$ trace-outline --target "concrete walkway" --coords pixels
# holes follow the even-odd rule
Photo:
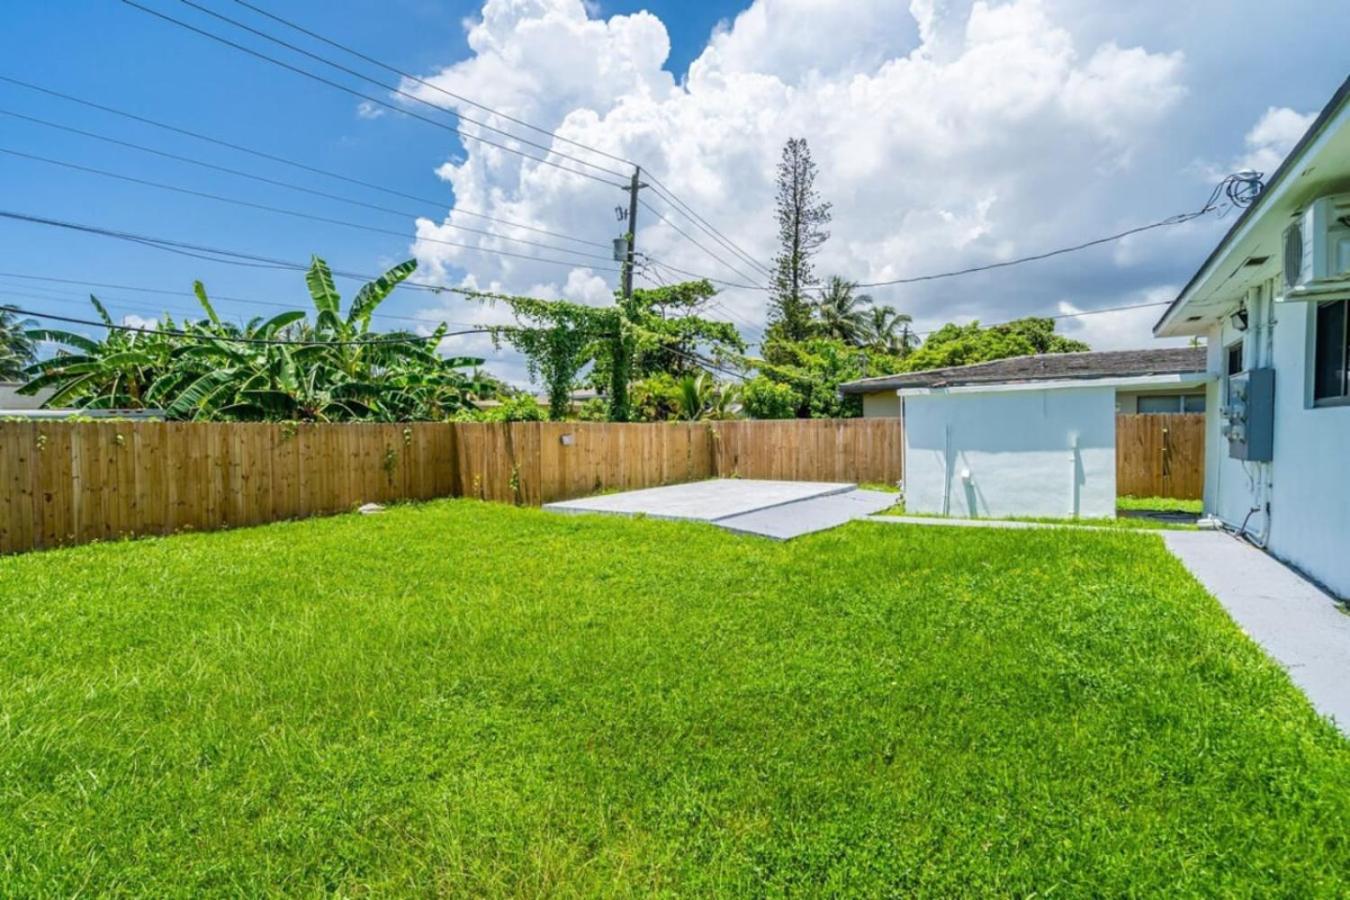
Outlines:
[[[1344,734],[1350,735],[1350,615],[1327,594],[1271,556],[1225,532],[1185,530],[1141,530],[1134,533],[1159,535],[1166,546],[1219,602],[1245,633],[1288,672],[1319,713],[1330,718]],[[1097,527],[1003,521],[897,516],[874,516],[867,520],[880,523],[1016,529],[1052,528],[1121,531]]]
[[[784,540],[836,527],[853,520],[867,518],[897,503],[897,494],[880,491],[854,489],[717,520],[712,524],[728,530]]]
[[[1319,712],[1332,719],[1343,732],[1350,736],[1350,616],[1327,594],[1264,552],[1223,532],[1161,531],[1164,542],[1205,588],[1218,599],[1240,627],[1286,670]]]

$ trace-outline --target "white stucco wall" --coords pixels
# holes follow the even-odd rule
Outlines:
[[[44,390],[33,396],[19,395],[18,390],[20,383],[0,382],[0,410],[22,410],[39,408],[46,398],[52,395],[53,390]]]
[[[893,389],[888,391],[866,394],[862,395],[863,413],[864,417],[878,417],[895,418],[900,416],[900,400],[895,390]]]
[[[1271,303],[1271,285],[1266,284],[1259,299],[1249,300],[1250,328],[1242,335],[1226,323],[1209,334],[1209,365],[1212,372],[1225,373],[1225,348],[1239,338],[1244,341],[1245,364],[1250,368],[1274,364],[1275,371],[1274,460],[1269,464],[1246,464],[1229,458],[1227,441],[1221,436],[1219,412],[1226,387],[1222,379],[1211,386],[1208,401],[1205,508],[1236,528],[1254,507],[1247,529],[1266,542],[1270,553],[1302,570],[1342,597],[1350,597],[1350,438],[1350,406],[1315,408],[1311,401],[1310,343],[1314,303],[1301,302]]]
[[[1111,387],[1078,387],[994,392],[917,395],[904,397],[906,457],[905,508],[913,513],[964,516],[1111,517],[1115,512],[1115,389]]]

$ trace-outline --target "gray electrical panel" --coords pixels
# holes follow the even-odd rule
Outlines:
[[[1229,456],[1235,459],[1257,462],[1270,462],[1273,458],[1274,391],[1275,370],[1270,368],[1248,370],[1229,376],[1227,404],[1222,409],[1223,423],[1222,430],[1229,443]]]

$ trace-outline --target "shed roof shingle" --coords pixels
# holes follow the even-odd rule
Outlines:
[[[963,385],[1013,383],[1074,379],[1084,380],[1138,376],[1204,373],[1206,366],[1206,352],[1204,347],[1114,351],[1098,351],[1021,356],[982,363],[897,374],[858,380],[840,385],[842,394],[864,394],[908,388],[950,387]]]

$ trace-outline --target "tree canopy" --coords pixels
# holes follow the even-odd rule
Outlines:
[[[962,326],[950,322],[928,336],[921,346],[903,358],[897,371],[915,371],[984,362],[1024,355],[1088,351],[1088,344],[1055,333],[1055,320],[1051,318],[1027,317],[1002,324],[982,328],[977,321]]]

